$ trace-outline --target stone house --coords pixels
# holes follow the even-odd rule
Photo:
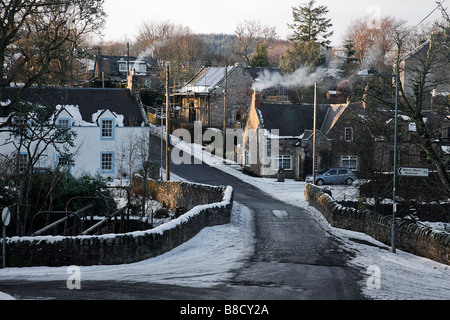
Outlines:
[[[86,173],[92,175],[99,174],[104,177],[119,177],[129,170],[136,170],[138,163],[126,165],[125,157],[124,144],[137,139],[148,132],[148,120],[144,111],[135,94],[128,89],[106,88],[65,88],[47,87],[43,88],[31,87],[21,95],[21,100],[25,103],[38,104],[48,109],[49,119],[49,124],[76,133],[74,146],[66,149],[64,153],[59,153],[50,144],[34,166],[53,169],[59,166],[65,166],[72,175],[79,176]],[[27,166],[29,159],[29,152],[21,146],[17,148],[17,138],[11,132],[3,131],[0,135],[1,155],[3,159],[12,159],[9,171],[20,172]],[[1,106],[7,106],[10,100],[7,98],[16,94],[19,88],[5,88],[2,97]],[[6,114],[2,108],[0,114],[0,121],[7,121],[10,115]],[[37,150],[42,147],[35,143],[30,143],[31,151]],[[27,127],[32,128],[33,124],[29,123]]]
[[[144,89],[161,90],[161,85],[158,62],[155,55],[147,56],[143,57],[99,55],[96,58],[94,63],[93,78],[104,82],[114,82],[122,83],[126,87],[127,80],[127,76],[132,73],[133,69],[137,80],[136,84],[137,88]]]
[[[183,87],[172,94],[173,98],[173,105],[180,108],[178,115],[180,119],[188,122],[201,121],[204,126],[209,126],[223,128],[225,114],[225,124],[227,128],[242,128],[245,122],[245,118],[249,109],[253,92],[252,87],[259,74],[265,70],[269,70],[272,72],[282,72],[278,69],[242,67],[239,63],[232,66],[222,67],[204,67],[189,81]],[[226,110],[224,110],[224,91],[226,87]]]
[[[243,131],[243,143],[240,147],[243,158],[241,162],[244,170],[258,176],[274,177],[279,169],[283,169],[286,178],[301,180],[312,171],[312,153],[314,105],[275,104],[262,101],[261,94],[255,91],[252,98],[252,102],[246,124]],[[316,152],[319,164],[328,162],[331,141],[321,131],[317,129],[317,147]],[[320,104],[317,108],[317,128],[321,128],[329,106]]]
[[[424,104],[428,106],[435,100],[443,99],[447,101],[450,94],[450,67],[448,59],[450,52],[448,36],[441,33],[433,33],[430,38],[423,42],[416,48],[402,57],[400,64],[400,78],[405,94],[413,96],[416,88],[420,84],[424,71],[426,76],[426,82],[423,84],[426,98],[431,99]]]
[[[337,105],[331,105],[325,118],[321,131],[332,140],[329,166],[349,168],[356,173],[358,177],[370,177],[371,172],[388,172],[392,170],[393,166],[394,146],[392,137],[394,122],[393,114],[382,114],[365,108],[363,102]],[[413,167],[428,167],[429,162],[424,151],[422,151],[415,135],[415,126],[408,116],[400,114],[398,120],[398,166]],[[442,138],[431,142],[442,154],[450,156],[450,140],[448,136],[448,128],[450,121],[445,121],[444,116],[427,112],[425,122],[437,130],[442,130]]]

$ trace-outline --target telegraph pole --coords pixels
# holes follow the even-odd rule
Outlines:
[[[314,87],[314,111],[313,130],[313,166],[312,170],[313,170],[312,174],[313,178],[312,180],[314,185],[316,182],[316,130],[317,110],[317,82],[316,80]]]
[[[170,105],[169,84],[169,65],[167,65],[166,68],[166,181],[170,181],[169,157],[170,145],[170,124],[169,117],[170,119],[169,109]]]
[[[223,105],[224,103],[223,112],[223,150],[224,152],[226,142],[226,104],[227,86],[227,70],[228,68],[226,64],[225,68],[224,83],[224,87],[223,91],[224,95],[224,98]],[[223,151],[223,155],[225,155],[225,154]]]

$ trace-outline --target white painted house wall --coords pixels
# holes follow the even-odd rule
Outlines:
[[[114,113],[109,110],[99,110],[92,115],[92,122],[85,121],[81,117],[78,106],[69,105],[67,106],[56,106],[57,110],[63,109],[56,120],[57,125],[65,120],[69,120],[70,131],[76,132],[77,136],[74,142],[74,147],[70,149],[68,153],[73,155],[73,166],[70,167],[71,174],[78,177],[84,174],[94,175],[99,174],[103,177],[119,178],[121,174],[125,172],[129,175],[130,165],[130,152],[133,162],[131,169],[133,171],[138,170],[142,162],[139,158],[139,153],[130,149],[131,143],[137,143],[148,134],[149,128],[143,125],[139,127],[132,127],[124,126],[122,115]],[[61,156],[52,146],[48,148],[35,167],[55,168]],[[13,144],[4,144],[10,137],[10,132],[0,132],[0,154],[5,155],[16,154],[17,151]],[[105,131],[103,125],[108,123],[112,124],[110,131],[106,130],[109,134],[105,136]],[[105,166],[105,162],[107,155],[111,155],[111,167]],[[104,162],[102,166],[102,156]]]

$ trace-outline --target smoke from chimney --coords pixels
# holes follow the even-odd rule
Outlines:
[[[326,71],[323,69],[318,69],[312,73],[309,72],[309,68],[305,67],[297,70],[291,74],[287,75],[282,75],[278,73],[273,73],[267,70],[264,70],[255,81],[252,88],[255,90],[260,91],[273,87],[277,87],[279,86],[289,88],[312,86],[314,82],[320,80],[324,76]]]

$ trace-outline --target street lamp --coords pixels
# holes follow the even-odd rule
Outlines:
[[[395,89],[395,117],[394,147],[393,180],[393,214],[391,228],[391,250],[394,254],[396,251],[396,223],[395,223],[397,208],[396,195],[397,173],[397,143],[398,121],[398,115],[399,93],[399,69],[397,65],[395,74],[379,74],[373,70],[362,70],[357,75],[366,77],[371,76],[390,77],[395,79],[396,88]]]

